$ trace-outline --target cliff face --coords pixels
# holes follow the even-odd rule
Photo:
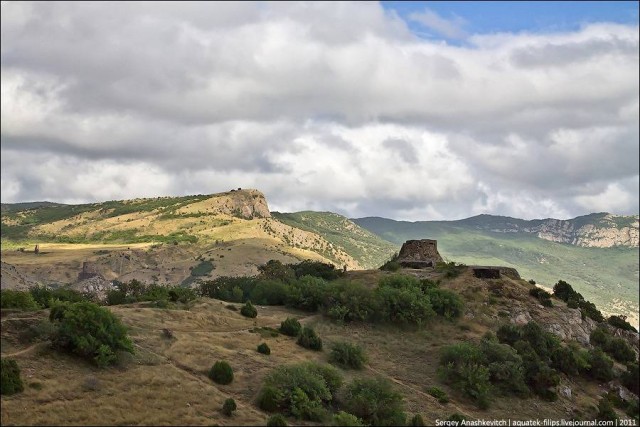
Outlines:
[[[607,214],[592,223],[581,224],[577,219],[564,221],[560,220],[547,220],[539,226],[530,230],[543,239],[586,247],[612,247],[616,246],[639,247],[639,226],[638,217],[624,217]]]
[[[626,247],[639,247],[639,223],[638,216],[621,216],[605,213],[598,213],[567,220],[548,219],[527,221],[511,218],[483,215],[463,221],[475,228],[498,233],[522,233],[533,234],[540,238],[551,241],[570,244],[577,246],[606,248],[619,246]]]
[[[271,218],[271,216],[266,199],[263,193],[254,189],[238,189],[224,193],[214,194],[210,198],[184,206],[177,211],[178,214],[188,214],[198,212],[205,212],[213,214],[224,214],[244,219],[265,218]]]

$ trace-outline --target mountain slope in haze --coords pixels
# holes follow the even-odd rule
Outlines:
[[[570,283],[589,300],[606,312],[626,315],[638,325],[638,248],[621,245],[609,247],[591,247],[577,246],[577,240],[573,244],[556,242],[563,239],[563,234],[538,236],[536,231],[546,224],[545,233],[549,233],[555,220],[528,221],[487,215],[480,216],[458,221],[431,221],[409,222],[370,217],[352,220],[358,225],[393,243],[400,244],[409,239],[429,238],[438,240],[438,251],[447,259],[467,264],[494,265],[503,265],[516,268],[523,277],[536,280],[539,284],[551,288],[560,278]],[[595,214],[562,222],[571,224],[576,229],[600,229],[600,235],[607,233],[603,223],[617,219],[624,229],[635,222],[637,228],[637,217],[615,217],[608,214]],[[562,224],[559,230],[567,230]]]
[[[550,219],[532,220],[524,220],[508,217],[488,215],[481,215],[458,221],[449,222],[466,228],[499,233],[513,233],[534,235],[542,239],[585,247],[639,247],[639,216],[620,216],[607,213],[596,213],[565,220]]]

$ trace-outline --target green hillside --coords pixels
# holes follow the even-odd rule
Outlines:
[[[319,234],[331,243],[342,248],[365,268],[376,268],[385,262],[392,254],[398,250],[399,246],[383,239],[357,225],[346,217],[330,212],[322,212],[304,211],[295,213],[287,213],[271,212],[274,218],[290,226]]]
[[[638,312],[638,248],[615,247],[611,248],[588,248],[552,242],[522,233],[496,233],[479,230],[479,217],[474,217],[473,221],[467,220],[451,222],[442,221],[426,222],[405,222],[379,218],[365,218],[352,220],[357,224],[387,240],[399,244],[410,239],[430,238],[438,240],[438,250],[444,258],[467,264],[503,265],[517,268],[523,278],[536,280],[540,284],[551,287],[560,279],[570,283],[587,298],[606,311],[627,314]],[[489,227],[482,223],[482,228]]]

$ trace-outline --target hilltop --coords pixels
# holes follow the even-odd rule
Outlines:
[[[639,305],[638,294],[639,263],[638,252],[638,216],[618,216],[605,213],[598,213],[567,220],[546,219],[529,221],[501,216],[483,215],[456,221],[427,221],[407,222],[374,217],[352,219],[355,223],[384,239],[399,245],[409,239],[426,238],[437,239],[440,252],[445,258],[468,264],[502,265],[516,268],[522,276],[533,280],[549,289],[559,280],[567,281],[607,313],[627,315],[637,326]]]
[[[394,245],[381,239],[341,216],[331,213],[331,220],[342,227],[338,232],[312,229],[286,215],[278,214],[272,216],[263,193],[253,189],[235,189],[227,192],[208,195],[138,199],[78,205],[65,205],[43,202],[2,205],[2,288],[24,288],[34,283],[59,285],[77,282],[84,262],[105,280],[138,280],[163,284],[190,283],[197,278],[211,278],[226,275],[249,275],[258,273],[257,267],[271,259],[287,262],[309,259],[332,263],[341,268],[356,269],[377,267],[392,253]],[[35,244],[39,245],[39,255],[34,257]]]
[[[520,419],[594,419],[598,403],[607,390],[617,390],[617,383],[606,384],[581,376],[560,374],[557,386],[551,387],[557,395],[553,401],[535,395],[521,396],[493,391],[489,407],[484,409],[454,384],[444,381],[439,373],[440,356],[445,349],[456,343],[478,343],[488,331],[496,332],[501,325],[521,325],[534,321],[566,342],[574,341],[588,348],[596,323],[555,298],[551,307],[543,306],[530,293],[535,287],[524,281],[504,276],[499,279],[475,278],[471,269],[457,269],[454,275],[448,271],[404,269],[402,275],[428,280],[423,283],[460,296],[465,308],[455,318],[433,317],[417,326],[372,322],[367,320],[338,321],[329,304],[316,311],[306,311],[282,305],[260,305],[255,320],[239,315],[237,304],[201,296],[187,305],[178,304],[163,308],[156,307],[153,302],[116,305],[108,308],[128,327],[135,349],[134,355],[123,359],[113,368],[100,369],[71,355],[59,352],[42,340],[48,332],[48,310],[21,313],[2,310],[2,356],[18,360],[26,386],[25,391],[10,397],[2,396],[2,424],[50,424],[263,425],[270,414],[261,409],[257,402],[265,377],[279,367],[310,361],[328,363],[331,344],[345,341],[361,347],[366,352],[367,361],[362,370],[339,370],[346,383],[363,378],[385,378],[401,397],[407,414],[420,414],[429,426],[456,413],[469,419]],[[346,301],[350,310],[366,310],[371,301],[367,296],[385,280],[398,280],[396,275],[378,270],[348,272],[340,281],[346,292],[359,297]],[[298,318],[303,325],[313,327],[324,342],[325,351],[311,351],[296,344],[295,339],[278,333],[277,328],[288,317]],[[234,379],[231,385],[217,385],[206,376],[215,360],[229,360],[234,372]],[[230,419],[218,410],[227,398],[234,398],[239,410]],[[269,357],[258,353],[255,346],[266,342],[272,351]],[[637,352],[637,334],[625,333],[625,337]],[[446,400],[432,394],[434,387],[447,396]],[[341,393],[337,404],[344,405],[348,398]],[[317,422],[297,420],[305,425],[321,425]],[[324,282],[316,282],[324,287],[339,286]],[[624,370],[624,366],[616,364],[615,369]],[[621,409],[618,416],[626,417]]]

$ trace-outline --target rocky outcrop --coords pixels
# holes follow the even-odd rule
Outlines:
[[[100,275],[96,275],[78,282],[71,287],[83,293],[90,293],[95,294],[98,299],[103,300],[106,298],[108,291],[114,289],[113,283]]]
[[[437,240],[423,239],[421,240],[407,240],[402,246],[397,261],[402,267],[409,268],[419,268],[434,267],[437,262],[442,262],[443,260],[437,249]]]

